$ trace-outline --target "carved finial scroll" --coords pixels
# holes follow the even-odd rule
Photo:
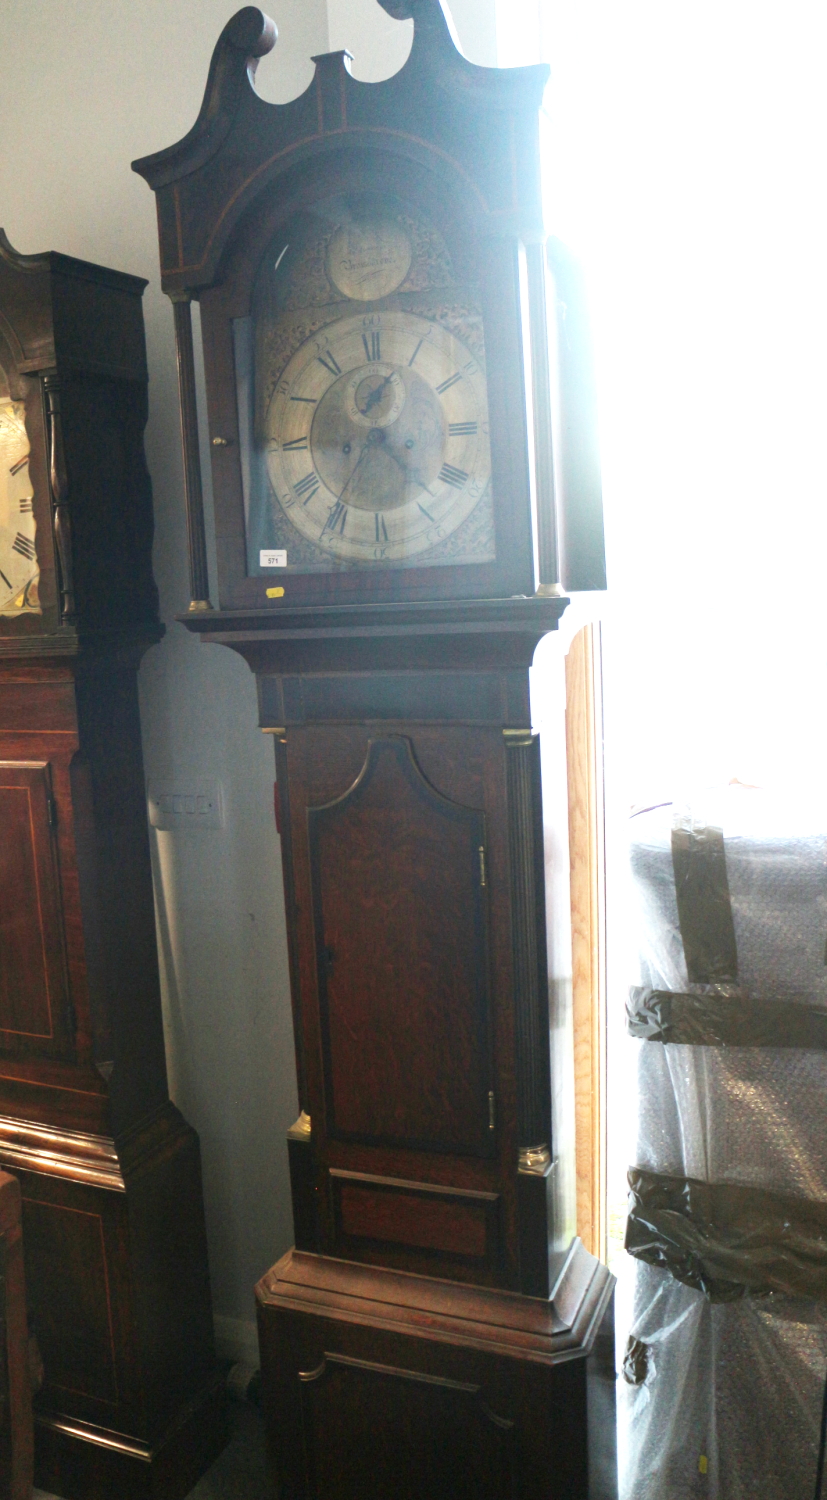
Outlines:
[[[380,5],[393,19],[400,20],[414,19],[415,33],[420,30],[420,41],[422,31],[439,32],[442,40],[449,40],[457,51],[461,52],[457,35],[449,10],[440,0],[379,0]]]
[[[133,169],[145,177],[155,191],[180,176],[181,158],[186,159],[186,173],[196,171],[217,153],[231,130],[244,94],[249,92],[253,83],[259,59],[269,53],[277,42],[277,29],[273,20],[257,7],[247,6],[236,13],[222,30],[213,52],[204,96],[197,120],[185,137],[173,146],[131,163]]]
[[[225,26],[216,49],[216,56],[223,44],[242,54],[248,61],[249,72],[253,75],[259,58],[268,54],[275,45],[278,33],[274,21],[256,6],[246,6],[237,12]]]
[[[440,0],[379,0],[380,6],[392,17],[399,20],[412,19],[418,19],[423,11],[441,12]]]
[[[259,59],[269,53],[276,44],[278,32],[274,21],[256,6],[246,6],[237,12],[226,25],[220,35],[213,52],[203,103],[196,127],[205,125],[212,117],[219,126],[233,95],[245,79],[253,83]]]

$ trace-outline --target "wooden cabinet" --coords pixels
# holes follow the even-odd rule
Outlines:
[[[4,239],[0,241],[0,424],[0,439],[14,440],[11,482],[0,473],[0,572],[11,586],[0,607],[0,1163],[21,1185],[28,1298],[46,1375],[35,1405],[36,1483],[71,1500],[117,1496],[172,1500],[185,1494],[224,1441],[223,1391],[215,1363],[197,1137],[168,1098],[137,695],[137,671],[143,652],[162,635],[150,565],[153,510],[142,445],[147,396],[139,281],[59,256],[18,257]],[[35,517],[15,553],[13,519]],[[5,557],[27,551],[25,583]]]
[[[270,1443],[282,1500],[421,1500],[425,1496],[456,1500],[613,1500],[617,1492],[614,1411],[614,1360],[611,1280],[577,1242],[563,1277],[569,1293],[551,1302],[354,1265],[293,1251],[271,1270],[257,1288],[262,1365],[268,1379]]]
[[[313,1190],[318,1206],[318,1240],[310,1248],[430,1274],[535,1290],[522,1258],[515,1165],[520,1147],[547,1146],[550,1106],[547,1058],[539,1064],[536,1132],[520,1140],[513,1108],[520,1065],[515,1050],[515,1010],[545,1005],[545,981],[538,968],[522,993],[514,986],[512,926],[526,874],[532,887],[541,858],[538,827],[511,822],[508,785],[514,757],[524,757],[530,797],[538,797],[536,747],[531,731],[439,718],[423,723],[378,718],[395,688],[403,700],[408,683],[402,675],[372,695],[370,680],[358,682],[358,707],[347,705],[347,684],[337,682],[338,703],[322,706],[320,679],[306,678],[320,722],[285,726],[276,743],[284,854],[294,915],[296,1009],[305,1107],[312,1120]],[[540,1231],[546,1262],[537,1290],[548,1291],[548,1233],[544,1215]],[[472,700],[474,683],[454,676],[455,701]],[[371,713],[377,718],[336,724],[335,714]],[[304,696],[305,679],[289,685]]]

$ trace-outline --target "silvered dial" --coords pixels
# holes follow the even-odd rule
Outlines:
[[[427,551],[452,534],[477,506],[490,480],[486,382],[481,366],[466,346],[443,326],[406,312],[387,312],[347,318],[302,345],[289,362],[269,404],[265,420],[268,470],[275,499],[297,530],[336,559],[367,562],[400,561]]]
[[[7,398],[0,398],[0,613],[7,615],[38,608],[36,583],[38,576],[38,565],[36,556],[32,485],[29,476],[29,444],[26,432],[22,405]]]

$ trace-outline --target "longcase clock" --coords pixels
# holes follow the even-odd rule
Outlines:
[[[32,1322],[46,1372],[35,1410],[36,1483],[71,1500],[103,1495],[173,1499],[186,1493],[223,1442],[223,1400],[214,1358],[198,1140],[170,1101],[167,1091],[136,681],[141,656],[162,634],[151,567],[152,500],[143,449],[147,380],[141,301],[144,281],[57,254],[19,256],[0,231],[0,1164],[21,1182],[26,1281]]]
[[[310,89],[287,105],[266,105],[253,89],[256,60],[274,46],[275,26],[254,6],[238,11],[217,41],[200,117],[183,141],[134,165],[156,191],[163,285],[175,305],[193,589],[187,627],[243,654],[257,676],[261,728],[274,738],[301,1114],[289,1137],[296,1247],[258,1285],[262,1364],[274,1463],[284,1496],[344,1500],[373,1496],[612,1496],[612,1409],[611,1276],[578,1244],[565,1244],[555,1210],[539,746],[531,727],[528,691],[532,654],[566,607],[558,570],[556,476],[564,481],[570,535],[588,536],[594,582],[601,583],[599,493],[569,429],[561,450],[580,454],[564,474],[553,453],[554,312],[540,201],[538,113],[548,69],[487,70],[457,53],[440,0],[382,1],[389,13],[414,17],[413,51],[399,74],[375,86],[354,80],[343,52],[318,57]],[[216,515],[218,609],[208,595],[189,303],[200,300]]]

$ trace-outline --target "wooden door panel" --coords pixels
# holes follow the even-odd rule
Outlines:
[[[52,805],[48,764],[44,762],[0,761],[0,1045],[10,1050],[55,1052],[65,1045],[67,996],[61,909],[51,813]]]
[[[494,1283],[500,1270],[501,1198],[497,1193],[449,1188],[439,1184],[385,1178],[331,1168],[330,1180],[335,1236],[333,1253],[344,1259],[366,1261],[487,1284]]]
[[[490,1154],[495,1144],[489,1109],[491,1082],[485,868],[485,814],[442,797],[421,774],[408,739],[390,736],[370,740],[366,760],[354,784],[337,801],[308,810],[308,821],[328,1135],[340,1139],[481,1156]]]
[[[377,1500],[513,1500],[518,1492],[514,1423],[490,1411],[477,1384],[327,1353],[320,1367],[300,1375],[302,1425],[305,1433],[307,1494],[315,1500],[362,1500],[368,1493]]]
[[[37,1335],[49,1387],[113,1406],[118,1402],[115,1345],[103,1216],[63,1204],[28,1201],[23,1200],[27,1274],[36,1323]]]

